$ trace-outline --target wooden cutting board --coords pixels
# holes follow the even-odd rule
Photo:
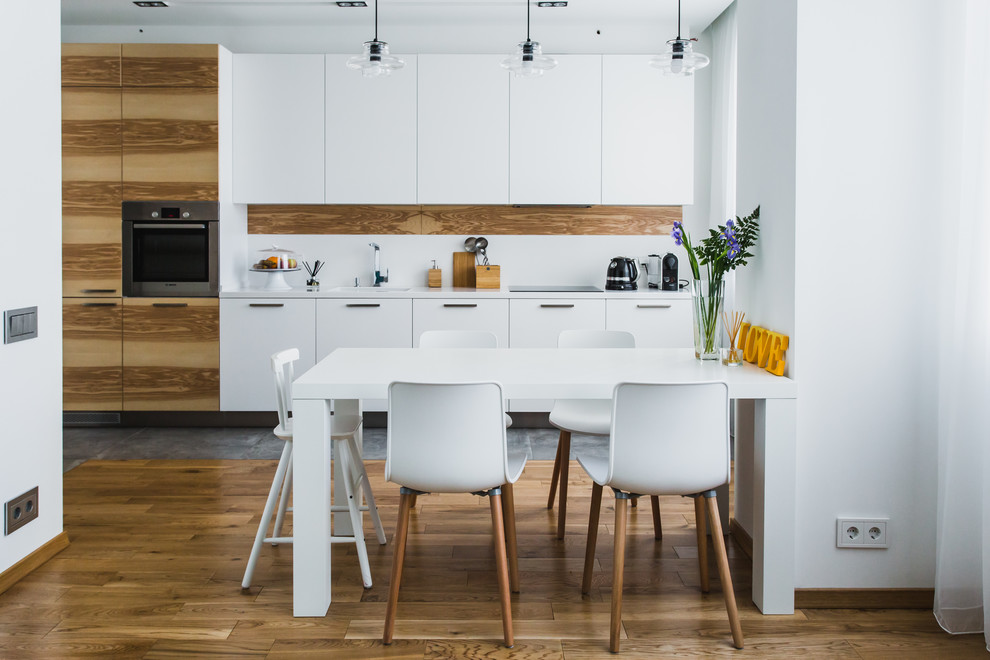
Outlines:
[[[476,274],[475,267],[476,263],[475,254],[463,251],[453,253],[453,286],[473,288],[476,286]]]

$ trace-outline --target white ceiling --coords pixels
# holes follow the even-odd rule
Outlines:
[[[341,8],[326,0],[166,0],[169,8],[139,8],[130,0],[61,0],[63,41],[110,40],[128,42],[147,41],[200,42],[212,40],[238,52],[347,52],[360,49],[360,42],[373,37],[374,0],[365,8]],[[381,0],[379,11],[379,37],[391,44],[394,52],[502,52],[525,38],[526,0]],[[539,8],[533,0],[531,37],[542,42],[547,52],[647,52],[657,50],[676,33],[677,0],[570,0],[567,8]],[[730,4],[731,0],[682,0],[682,35],[698,35]]]

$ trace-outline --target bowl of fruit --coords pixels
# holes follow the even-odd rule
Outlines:
[[[274,244],[270,249],[259,250],[255,261],[251,265],[250,270],[256,272],[265,272],[271,274],[264,288],[272,290],[288,290],[292,288],[285,280],[283,274],[287,272],[298,271],[302,255],[292,250],[280,248]]]

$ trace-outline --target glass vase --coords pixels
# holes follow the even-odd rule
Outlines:
[[[703,279],[692,281],[692,301],[694,340],[696,358],[703,360],[716,360],[720,359],[721,337],[720,317],[724,291],[724,282],[720,280]]]

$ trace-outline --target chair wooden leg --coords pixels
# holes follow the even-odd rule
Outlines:
[[[397,606],[397,602],[405,553],[411,500],[416,496],[403,492],[400,496],[399,510],[396,528],[393,540],[393,556],[391,578],[389,588],[383,640],[384,644],[390,644],[392,640]]]
[[[510,482],[502,486],[502,499],[503,517],[508,564],[510,590],[517,594],[520,590],[517,551],[517,545],[513,490],[513,486]]]
[[[638,502],[639,498],[637,496],[636,498],[632,498],[630,502],[630,508],[637,508],[638,506]]]
[[[660,506],[659,497],[654,495],[650,497],[652,507],[654,530],[656,540],[662,540],[663,534],[660,513]]]
[[[505,645],[510,648],[514,645],[512,625],[509,583],[501,500],[501,495],[490,495],[490,501],[493,529],[493,538],[502,613],[503,627]]]
[[[588,531],[584,569],[582,584],[582,593],[586,595],[590,593],[597,540],[597,534],[600,515],[603,486],[594,482],[592,491],[591,508]]]
[[[698,554],[701,588],[703,593],[708,593],[710,589],[709,571],[707,557],[707,527],[705,509],[704,496],[701,495],[694,497],[696,521],[696,530],[698,550]]]
[[[715,494],[705,498],[708,502],[709,516],[711,521],[713,542],[715,550],[720,579],[722,586],[726,607],[735,648],[742,649],[744,645],[743,634],[735,599],[727,557],[725,542],[722,532]]]
[[[551,485],[547,505],[547,509],[552,509],[557,490],[559,478],[561,459],[561,445],[559,438],[556,453],[554,464]],[[561,430],[561,437],[564,432]]]
[[[618,653],[620,649],[621,613],[625,550],[626,522],[626,504],[628,500],[624,498],[616,498],[615,505],[614,553],[613,562],[613,575],[609,647],[611,652]]]
[[[267,531],[277,504],[279,491],[282,487],[285,479],[285,474],[291,461],[292,448],[291,443],[286,442],[283,449],[270,490],[262,516],[250,554],[242,581],[242,589],[250,588],[253,575]]]
[[[288,504],[292,491],[292,464],[290,455],[290,460],[286,470],[285,476],[281,491],[273,533],[273,537],[282,537],[282,529],[286,512],[288,509]],[[273,542],[272,544],[273,548],[279,544]]]
[[[558,514],[557,539],[563,539],[565,534],[568,478],[569,478],[569,468],[570,446],[571,434],[567,431],[562,431],[560,436],[559,445],[561,463],[559,477],[559,495]]]

